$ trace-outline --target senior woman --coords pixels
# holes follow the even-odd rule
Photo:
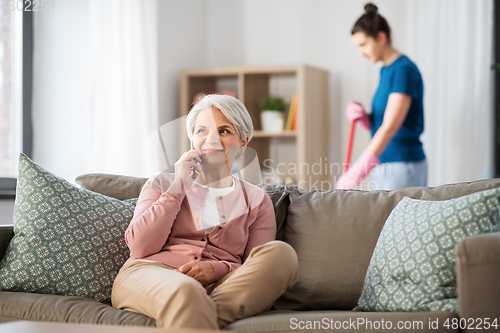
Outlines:
[[[198,328],[219,329],[236,320],[257,314],[271,307],[275,300],[298,280],[298,263],[296,253],[287,243],[275,241],[276,223],[272,201],[265,191],[233,176],[230,171],[235,158],[243,153],[253,134],[253,124],[248,112],[242,103],[234,97],[222,95],[208,95],[191,109],[186,120],[186,127],[192,149],[184,153],[175,164],[175,174],[163,173],[153,176],[146,182],[140,194],[134,216],[125,234],[126,239],[131,255],[116,277],[112,292],[112,303],[114,307],[143,314],[156,319],[157,326],[173,328]]]

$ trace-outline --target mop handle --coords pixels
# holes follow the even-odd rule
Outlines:
[[[352,120],[351,125],[348,143],[346,155],[344,165],[344,169],[343,171],[344,173],[348,171],[351,157],[352,146],[353,142],[354,134],[355,130],[356,120]]]

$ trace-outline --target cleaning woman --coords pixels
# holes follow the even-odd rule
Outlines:
[[[372,102],[372,111],[369,115],[359,102],[350,102],[346,109],[347,118],[351,121],[356,120],[366,129],[371,131],[372,138],[368,146],[351,168],[340,177],[336,185],[336,189],[354,189],[371,171],[374,189],[389,190],[405,187],[426,186],[427,178],[427,162],[420,138],[424,128],[423,95],[424,88],[420,73],[416,65],[406,56],[393,47],[391,41],[391,30],[386,20],[378,12],[378,8],[370,3],[365,6],[365,13],[356,22],[351,33],[353,42],[370,62],[375,63],[382,60],[383,65],[380,75],[380,82]]]

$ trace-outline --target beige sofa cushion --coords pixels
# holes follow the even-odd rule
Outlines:
[[[462,240],[457,247],[457,279],[459,311],[461,317],[474,319],[474,323],[478,324],[485,321],[484,318],[490,318],[488,322],[492,323],[496,320],[497,324],[500,324],[500,290],[498,280],[500,276],[500,232],[484,234],[468,237]],[[476,332],[473,325],[461,332]],[[478,326],[486,328],[488,324]]]
[[[78,176],[75,180],[81,187],[101,194],[122,200],[134,198],[138,197],[142,189],[148,178],[143,178],[101,173],[92,173]]]
[[[430,200],[444,200],[500,186],[500,179],[492,179],[465,183],[445,185],[432,188],[408,188],[391,191],[358,191],[354,190],[324,191],[306,191],[296,188],[289,194],[290,202],[284,236],[284,241],[292,245],[298,254],[299,264],[299,280],[296,285],[287,291],[274,305],[275,309],[309,310],[314,309],[329,309],[348,310],[355,307],[361,293],[368,265],[379,235],[388,216],[399,201],[405,196],[417,199]]]

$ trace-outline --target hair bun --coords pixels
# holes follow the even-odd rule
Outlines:
[[[376,13],[378,11],[378,7],[372,3],[367,3],[369,4],[366,4],[364,8],[366,12],[366,13],[370,14],[371,13]]]

